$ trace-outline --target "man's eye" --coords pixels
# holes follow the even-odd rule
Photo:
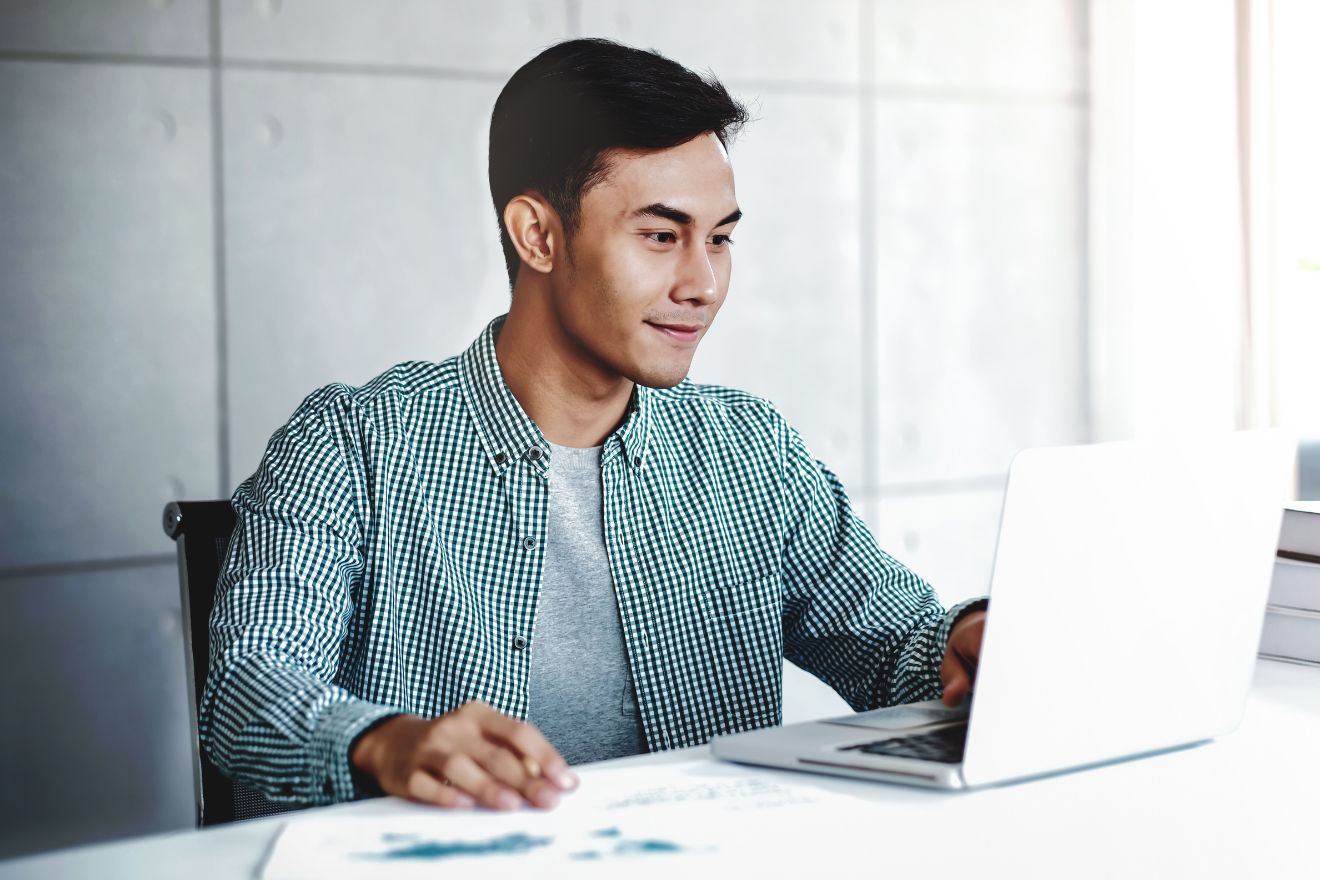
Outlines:
[[[670,231],[660,231],[646,234],[648,238],[657,243],[666,244],[675,242],[677,239],[676,234]]]
[[[711,237],[711,241],[714,246],[719,247],[727,245],[732,245],[734,242],[730,235],[724,234],[718,234]]]

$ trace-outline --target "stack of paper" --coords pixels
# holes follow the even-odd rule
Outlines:
[[[1309,507],[1299,506],[1285,510],[1260,649],[1262,656],[1299,662],[1320,663],[1320,506]]]

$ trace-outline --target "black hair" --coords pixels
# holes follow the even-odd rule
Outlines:
[[[713,75],[702,76],[652,50],[641,50],[603,39],[590,38],[565,41],[547,48],[516,71],[497,97],[491,119],[489,145],[489,182],[511,287],[521,262],[502,219],[508,201],[530,190],[540,193],[559,214],[567,237],[579,226],[582,195],[608,175],[608,151],[615,149],[664,149],[680,145],[711,131],[726,145],[748,120],[748,112]]]

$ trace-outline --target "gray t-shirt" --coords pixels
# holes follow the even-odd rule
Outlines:
[[[569,448],[551,444],[550,491],[546,557],[539,601],[530,645],[529,722],[537,726],[571,765],[642,753],[646,750],[604,538],[601,471],[601,448]]]

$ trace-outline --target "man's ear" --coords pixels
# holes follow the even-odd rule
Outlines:
[[[556,211],[537,193],[529,192],[515,197],[506,204],[503,214],[503,220],[509,236],[523,263],[534,271],[544,274],[552,271],[562,237],[562,226]]]

